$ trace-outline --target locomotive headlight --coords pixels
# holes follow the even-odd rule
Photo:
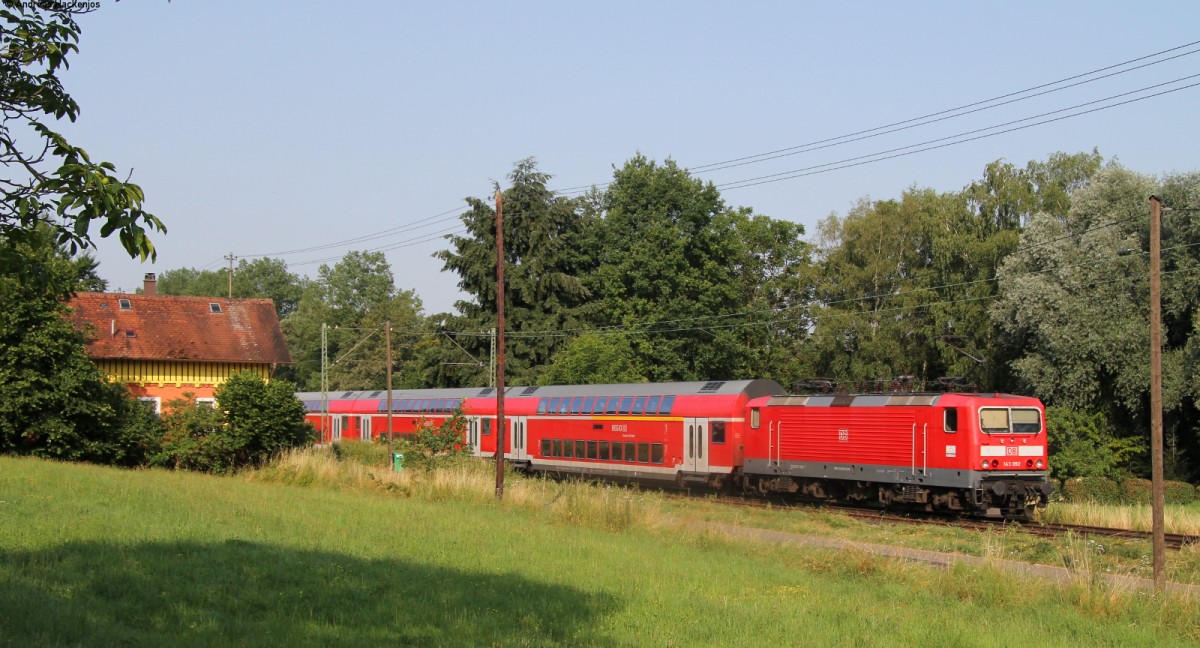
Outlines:
[[[987,469],[989,464],[987,459],[983,459],[981,462],[981,468],[983,469]]]
[[[1038,470],[1039,468],[1039,470],[1044,468],[1044,461],[1040,459],[1038,460],[1037,460],[1035,465]]]

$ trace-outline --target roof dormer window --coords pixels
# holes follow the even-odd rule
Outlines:
[[[127,329],[125,332],[125,337],[128,338],[135,338],[136,336],[136,331],[133,329]]]
[[[209,305],[211,314],[222,314],[222,309],[220,303],[210,303]]]
[[[119,300],[119,306],[120,310],[132,310],[131,300],[123,298]]]

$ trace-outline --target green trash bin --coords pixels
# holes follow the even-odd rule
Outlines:
[[[403,468],[404,459],[404,455],[401,453],[393,453],[393,472],[402,472]]]

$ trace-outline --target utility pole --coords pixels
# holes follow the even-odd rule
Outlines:
[[[1150,339],[1151,421],[1152,487],[1152,524],[1153,578],[1156,592],[1162,593],[1166,587],[1165,564],[1165,538],[1163,450],[1161,331],[1161,280],[1160,271],[1161,249],[1161,216],[1162,206],[1159,197],[1151,195],[1149,199],[1151,203],[1150,218]]]
[[[322,395],[322,440],[326,431],[330,431],[329,423],[328,352],[327,335],[328,325],[323,322],[321,326],[321,366],[320,379]],[[330,441],[332,442],[332,433],[330,432]]]
[[[496,358],[497,406],[497,430],[495,455],[496,469],[496,488],[495,492],[497,499],[502,499],[504,484],[504,449],[506,429],[504,411],[505,378],[504,373],[505,338],[504,333],[505,326],[504,295],[505,290],[502,206],[502,195],[498,189],[495,195],[496,207],[497,278],[497,354]]]
[[[387,393],[387,444],[388,460],[394,464],[394,459],[392,443],[393,439],[393,383],[392,385],[393,376],[390,319],[385,321],[386,371]]]
[[[229,262],[228,271],[228,297],[232,299],[232,284],[234,269],[233,263],[236,258],[231,251],[228,256],[223,257]]]

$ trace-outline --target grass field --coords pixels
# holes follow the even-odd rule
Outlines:
[[[1160,646],[1200,644],[1200,601],[1115,590],[1092,578],[1062,588],[1009,575],[996,568],[943,570],[856,553],[782,547],[687,531],[674,520],[720,515],[701,502],[693,510],[627,489],[513,479],[503,504],[495,503],[486,470],[461,470],[433,476],[411,470],[399,479],[359,466],[294,457],[291,462],[248,476],[222,478],[161,471],[127,471],[0,457],[0,644],[10,646],[182,645],[321,646],[417,645],[746,646],[754,645],[939,646],[1055,645]],[[816,512],[809,523],[837,530],[836,516]]]

